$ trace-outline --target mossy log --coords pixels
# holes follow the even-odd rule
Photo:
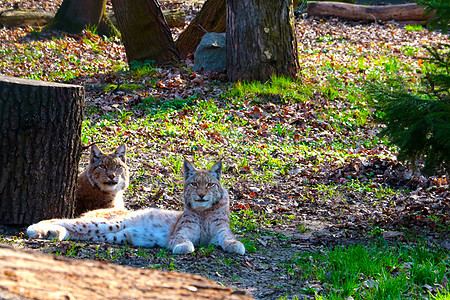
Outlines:
[[[8,10],[0,12],[0,24],[3,26],[13,27],[20,26],[42,26],[46,25],[51,22],[54,18],[55,14],[51,12],[37,10],[19,9],[11,9],[13,10]]]
[[[11,27],[24,26],[44,26],[52,22],[55,16],[54,12],[45,11],[41,10],[19,9],[13,9],[0,12],[0,25],[5,26]],[[169,10],[162,10],[164,16],[166,20],[169,27],[181,27],[185,25],[186,19],[185,11],[181,9],[173,9]],[[116,28],[117,26],[117,22],[112,12],[107,12],[106,14],[111,21]]]
[[[184,10],[182,9],[170,9],[168,10],[162,10],[163,15],[166,21],[168,26],[172,28],[175,27],[181,27],[185,25],[186,21],[186,15]],[[108,17],[116,28],[118,27],[117,21],[115,17],[113,12],[107,12]]]
[[[415,22],[422,21],[427,21],[431,16],[425,14],[425,8],[416,4],[387,5],[379,6],[372,6],[358,5],[346,3],[312,1],[307,3],[307,13],[312,16],[327,17],[336,17],[348,20],[361,21],[386,21],[393,20],[401,22],[411,21]]]
[[[163,15],[169,27],[181,27],[185,25],[186,21],[186,15],[184,10],[182,9],[173,9],[169,10],[162,10]]]
[[[181,273],[139,269],[90,260],[78,260],[28,251],[8,248],[0,245],[0,299],[7,299],[156,299],[218,299],[241,300],[253,299],[244,292],[231,290],[201,276]]]

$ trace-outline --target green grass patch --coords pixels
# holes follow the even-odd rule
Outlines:
[[[422,25],[416,24],[408,24],[405,26],[405,30],[408,31],[422,31],[423,29]]]
[[[448,252],[422,243],[415,245],[389,245],[381,242],[370,246],[355,245],[347,247],[339,246],[333,249],[325,249],[319,252],[311,253],[295,253],[290,261],[283,265],[286,274],[299,280],[318,281],[322,285],[323,289],[316,299],[347,299],[351,297],[355,299],[421,299],[428,294],[427,286],[438,286],[442,290],[436,296],[448,295],[448,290],[443,289],[442,283],[444,282],[450,266],[450,257]]]
[[[222,97],[233,99],[233,102],[239,105],[242,101],[251,100],[256,103],[260,103],[268,101],[278,103],[288,101],[305,101],[312,95],[313,91],[311,87],[303,84],[299,81],[293,81],[287,78],[274,76],[266,83],[256,82],[239,82],[233,85],[232,88]]]

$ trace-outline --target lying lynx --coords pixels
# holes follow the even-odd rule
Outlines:
[[[129,183],[129,177],[126,162],[126,145],[122,144],[112,153],[104,153],[95,145],[91,146],[90,163],[84,172],[79,176],[77,189],[75,211],[75,216],[78,216],[88,211],[105,208],[117,208],[124,209],[123,194]]]
[[[157,246],[169,248],[176,254],[186,254],[194,251],[194,245],[206,245],[210,243],[221,246],[225,251],[241,254],[245,253],[244,245],[236,240],[230,229],[229,202],[229,196],[227,190],[220,183],[222,165],[221,161],[217,163],[209,170],[197,170],[189,161],[185,160],[184,165],[184,211],[175,211],[156,209],[148,209],[136,211],[128,211],[121,209],[103,209],[89,212],[77,219],[57,219],[42,221],[27,228],[27,233],[30,238],[46,238],[57,237],[61,240],[70,238],[97,242],[126,243],[138,246],[150,247]]]

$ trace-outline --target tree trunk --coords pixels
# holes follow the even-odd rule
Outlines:
[[[176,48],[169,28],[163,16],[160,6],[156,0],[112,0],[113,8],[117,21],[119,29],[122,35],[122,40],[126,51],[128,62],[137,61],[143,62],[147,60],[153,61],[158,65],[162,65],[168,63],[177,63],[180,59],[179,54]]]
[[[78,165],[81,152],[81,132],[83,112],[84,92],[83,87],[63,84],[0,76],[0,224],[29,224],[37,222],[43,219],[72,217],[73,213]]]
[[[107,27],[112,24],[107,20],[103,20],[103,17],[108,18],[105,16],[106,4],[106,0],[63,0],[63,1],[57,12],[53,21],[49,26],[49,28],[53,29],[66,31],[72,33],[76,33],[80,32],[87,27],[94,27],[102,30],[98,33],[111,35],[115,29]]]
[[[226,0],[207,0],[200,11],[186,29],[181,34],[176,42],[176,45],[180,54],[184,57],[191,53],[195,52],[196,49],[205,33],[210,32],[222,33],[225,32],[226,26]]]
[[[70,259],[58,256],[45,255],[35,251],[31,252],[0,246],[0,299],[174,299],[210,299],[249,300],[253,298],[242,291],[234,292],[230,289],[197,275],[172,272],[164,272],[153,270],[138,269],[102,262]]]
[[[425,15],[425,8],[414,3],[409,4],[395,5],[372,6],[358,5],[345,3],[331,2],[319,2],[313,1],[307,3],[307,11],[308,15],[311,15],[325,17],[337,17],[349,20],[368,21],[376,21],[380,20],[385,21],[393,20],[398,21],[427,21],[432,15]]]
[[[230,81],[244,80],[248,81],[257,80],[264,81],[275,75],[296,78],[299,67],[297,45],[295,32],[292,0],[275,0],[271,1],[255,0],[244,1],[228,0],[227,5],[226,43],[227,53],[227,73]]]

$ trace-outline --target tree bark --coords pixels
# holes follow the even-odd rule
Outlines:
[[[113,28],[110,28],[111,23],[107,19],[103,21],[103,18],[107,18],[105,14],[106,8],[106,0],[63,0],[58,10],[52,23],[47,28],[65,31],[72,33],[77,33],[88,27],[95,27],[100,30],[99,33],[108,35],[116,33]]]
[[[156,65],[161,65],[169,63],[175,63],[179,61],[180,57],[172,38],[170,30],[163,16],[160,6],[156,0],[112,0],[113,8],[125,48],[127,56],[128,62],[137,61],[143,62],[147,60],[154,61]]]
[[[83,87],[71,85],[38,81],[4,76],[0,76],[0,224],[31,224],[44,219],[72,217],[73,213],[78,165],[81,152],[81,132],[83,112],[84,92]]]
[[[222,33],[225,32],[226,26],[226,0],[207,0],[200,11],[186,29],[181,34],[176,42],[176,45],[180,54],[184,57],[191,53],[194,53],[201,40],[205,33],[210,32]]]
[[[427,21],[432,15],[425,15],[425,8],[414,3],[410,4],[376,6],[357,5],[353,4],[333,2],[320,2],[312,1],[307,3],[307,11],[308,15],[324,17],[337,17],[348,20],[369,21],[379,21],[377,20],[386,21],[392,20],[399,21]]]
[[[0,299],[175,299],[211,299],[248,300],[253,298],[244,292],[234,292],[228,288],[220,286],[216,283],[197,275],[151,270],[138,269],[95,261],[75,260],[57,256],[46,255],[36,252],[31,252],[0,246]]]
[[[227,72],[229,81],[237,81],[241,80],[250,81],[257,80],[264,81],[275,75],[296,78],[299,67],[297,45],[295,32],[292,0],[275,0],[271,1],[255,0],[244,1],[228,0],[227,5],[226,43],[227,53]]]

